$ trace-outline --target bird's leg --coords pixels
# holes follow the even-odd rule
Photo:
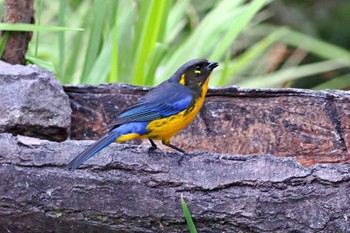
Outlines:
[[[188,153],[180,148],[174,145],[170,144],[170,142],[168,141],[164,141],[164,140],[162,141],[163,145],[165,145],[180,152],[184,155],[183,157],[182,155],[178,160],[179,165],[184,158],[185,155],[186,156],[191,157],[189,158],[193,157]]]
[[[155,144],[153,140],[149,139],[150,143],[151,143],[151,147],[149,147],[148,152],[148,153],[150,157],[152,153],[157,149],[158,149],[157,145]]]

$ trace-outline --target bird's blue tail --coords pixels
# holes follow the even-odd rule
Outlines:
[[[70,170],[74,170],[80,166],[80,165],[93,156],[107,146],[116,140],[120,135],[120,131],[116,128],[106,134],[94,143],[81,153],[68,164],[67,169]]]

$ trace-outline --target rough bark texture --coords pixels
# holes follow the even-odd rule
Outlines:
[[[350,159],[348,150],[350,143],[350,94],[346,91],[316,91],[296,89],[242,89],[234,87],[210,89],[205,103],[199,115],[189,127],[173,138],[172,143],[186,150],[191,151],[198,149],[220,153],[243,154],[270,154],[280,157],[293,157],[304,166],[309,166],[320,163],[348,163]],[[111,85],[89,86],[66,86],[65,91],[69,95],[73,112],[71,135],[71,139],[96,139],[107,130],[106,126],[113,120],[115,116],[147,92],[146,88],[116,84]]]
[[[0,133],[0,232],[188,232],[180,205],[180,194],[184,195],[200,232],[350,232],[350,168],[348,164],[313,165],[319,163],[349,163],[348,147],[350,140],[349,127],[350,112],[349,107],[350,95],[344,91],[327,91],[315,92],[307,90],[283,89],[242,89],[231,87],[210,90],[204,106],[194,123],[174,138],[172,143],[194,153],[194,158],[184,161],[179,167],[176,153],[160,152],[150,157],[146,154],[148,145],[114,144],[103,150],[79,169],[70,173],[63,168],[71,161],[93,141],[67,141],[60,143]],[[69,100],[73,111],[71,134],[72,139],[96,138],[106,131],[106,126],[117,114],[147,92],[146,88],[116,84],[95,86],[64,86],[67,98],[57,80],[44,76],[48,74],[34,67],[8,66],[0,70],[11,74],[0,74],[0,112],[1,132],[21,133],[51,139],[54,131],[48,130],[63,124],[67,137],[70,118]],[[62,119],[53,124],[52,120],[63,112]],[[293,157],[308,168],[301,166],[293,158],[278,158],[274,156]],[[236,153],[257,155],[236,155]]]
[[[68,97],[64,92],[62,87],[52,73],[34,66],[11,65],[0,61],[0,132],[9,132],[15,134],[20,134],[58,141],[66,140],[69,134],[71,119],[71,111]]]
[[[28,45],[30,41],[32,36],[32,32],[10,32],[10,33],[2,58],[2,60],[11,64],[25,64],[25,55],[27,51]],[[3,23],[25,23],[30,24],[34,23],[34,13],[33,0],[4,0],[4,10]]]
[[[240,156],[197,152],[194,158],[184,161],[180,167],[177,163],[176,158],[160,153],[151,157],[147,156],[147,148],[124,144],[114,144],[104,150],[80,169],[73,172],[65,171],[64,167],[72,158],[89,145],[92,141],[69,141],[58,143],[23,137],[14,137],[8,134],[0,134],[0,232],[182,232],[188,232],[180,206],[180,194],[184,195],[200,232],[350,232],[350,170],[347,164],[319,165],[304,169],[292,159],[261,155]]]

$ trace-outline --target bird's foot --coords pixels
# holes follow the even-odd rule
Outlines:
[[[156,147],[150,146],[152,147],[149,147],[148,151],[148,155],[151,156],[157,155],[155,156],[157,156],[163,153],[161,150]]]
[[[178,164],[181,165],[181,163],[184,159],[188,159],[188,160],[194,157],[195,156],[186,152],[182,153],[182,154],[178,159]]]

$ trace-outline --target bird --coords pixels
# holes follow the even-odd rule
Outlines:
[[[142,97],[134,104],[127,108],[114,119],[111,123],[108,132],[73,159],[67,166],[67,170],[74,170],[105,147],[114,142],[121,142],[138,138],[150,140],[151,146],[147,152],[150,154],[157,149],[157,146],[153,140],[160,140],[162,144],[175,150],[182,153],[182,155],[189,155],[186,151],[170,143],[170,139],[179,132],[190,124],[195,118],[202,106],[207,92],[209,79],[212,72],[219,64],[216,62],[210,62],[205,59],[193,59],[184,64],[167,80],[154,87]]]

